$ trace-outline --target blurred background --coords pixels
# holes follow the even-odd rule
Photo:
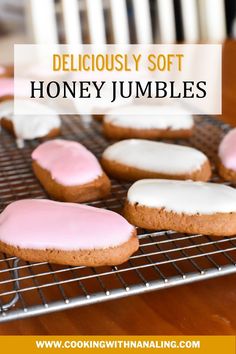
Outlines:
[[[9,63],[13,61],[13,43],[89,43],[93,42],[98,43],[173,43],[177,42],[192,43],[196,42],[209,43],[217,43],[222,42],[227,38],[236,38],[236,0],[40,0],[0,0],[0,63]]]

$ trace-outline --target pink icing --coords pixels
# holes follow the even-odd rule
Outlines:
[[[40,166],[49,171],[53,179],[59,183],[68,186],[79,185],[91,182],[103,174],[103,172],[99,163],[94,155],[81,144],[76,142],[59,139],[55,139],[44,143],[38,146],[32,153],[32,159],[36,161]]]
[[[227,168],[236,171],[236,128],[234,129],[233,129],[225,136],[220,144],[219,149],[219,156],[223,165]]]
[[[6,72],[6,68],[5,67],[0,65],[0,75],[2,75]]]
[[[7,206],[0,216],[0,240],[3,242],[13,246],[29,249],[49,249],[72,250],[99,249],[118,246],[128,241],[134,229],[121,215],[111,211],[79,204],[58,202],[46,200],[29,199],[14,202]]]
[[[9,95],[14,95],[14,79],[12,78],[0,78],[0,97],[1,97]]]

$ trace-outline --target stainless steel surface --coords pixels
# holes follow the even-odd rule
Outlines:
[[[105,267],[97,268],[60,266],[46,263],[29,263],[0,253],[0,321],[6,321],[90,304],[191,282],[232,273],[236,271],[236,236],[230,238],[210,237],[202,235],[185,235],[171,231],[149,232],[139,229],[140,249],[127,263],[117,267]],[[15,142],[8,133],[2,131],[0,143],[0,205],[1,211],[9,202],[24,198],[42,198],[47,196],[32,173],[30,155],[32,150],[39,142],[27,142],[24,149],[16,149]],[[88,118],[82,118],[67,116],[63,118],[63,138],[77,140],[85,145],[99,157],[109,142],[102,137],[100,124]],[[176,139],[175,143],[194,146],[205,152],[213,163],[213,171],[215,162],[218,143],[229,127],[209,117],[198,117],[196,121],[196,127],[194,135],[189,141]],[[120,211],[125,198],[129,183],[123,183],[113,180],[111,194],[106,200],[89,203],[95,206]],[[220,182],[219,177],[214,173],[212,182]]]

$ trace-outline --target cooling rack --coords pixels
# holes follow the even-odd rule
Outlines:
[[[30,263],[0,253],[0,318],[1,322],[90,304],[159,289],[178,285],[232,273],[236,271],[236,236],[230,238],[210,237],[198,234],[186,235],[170,231],[150,232],[138,228],[141,249],[131,257],[129,261],[120,266],[95,268],[62,266],[46,263]],[[0,211],[12,201],[24,198],[43,198],[47,196],[32,173],[30,156],[33,148],[37,146],[38,142],[27,142],[24,148],[20,150],[16,148],[14,140],[7,132],[1,132],[0,143]],[[100,124],[89,117],[64,116],[63,121],[63,138],[80,141],[99,157],[109,143],[102,137]],[[175,144],[180,144],[194,146],[206,153],[213,163],[213,172],[218,143],[230,127],[210,117],[197,117],[194,135],[189,141],[176,139]],[[108,208],[119,212],[123,204],[129,184],[112,180],[112,193],[106,200],[88,203],[98,207]],[[214,171],[213,182],[222,182]]]

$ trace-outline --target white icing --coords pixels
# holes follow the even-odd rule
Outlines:
[[[165,130],[168,129],[172,130],[187,129],[191,129],[194,124],[193,116],[189,114],[175,114],[176,111],[173,105],[173,114],[165,114],[166,111],[164,106],[150,105],[130,105],[124,108],[119,106],[118,110],[114,109],[109,111],[105,118],[105,123],[109,123],[116,126],[121,127],[139,129],[161,129]],[[122,110],[126,113],[123,116]],[[170,109],[168,107],[168,112]]]
[[[108,160],[115,161],[121,164],[149,171],[176,175],[181,174],[186,174],[200,169],[207,160],[207,157],[201,152],[193,148],[171,144],[138,139],[129,139],[123,141],[117,142],[106,149],[103,154],[103,157]]]
[[[45,111],[49,112],[49,108],[41,104],[22,99],[19,103],[25,107],[23,108],[29,109],[29,112],[35,111],[36,113],[35,115],[28,114],[22,115],[14,115],[14,100],[10,100],[0,103],[0,118],[4,117],[11,121],[14,126],[14,130],[17,138],[18,146],[22,148],[22,142],[25,140],[38,138],[46,136],[52,129],[60,127],[61,123],[60,117],[50,108],[51,115],[37,115],[37,110],[41,112]]]
[[[164,208],[168,211],[172,211],[178,213],[183,213],[192,215],[197,213],[202,214],[208,214],[236,212],[236,189],[225,185],[212,183],[187,181],[176,181],[152,179],[147,179],[135,182],[128,191],[128,201],[133,204],[138,203],[143,206],[157,208]]]

